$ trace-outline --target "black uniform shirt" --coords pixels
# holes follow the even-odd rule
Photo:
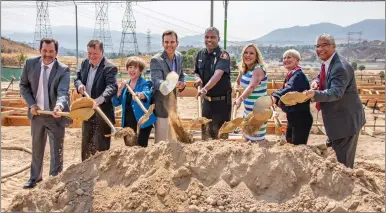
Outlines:
[[[217,47],[214,52],[210,53],[209,54],[206,48],[200,50],[197,55],[195,63],[195,72],[199,75],[203,82],[203,86],[205,86],[214,74],[216,69],[217,70],[219,69],[224,71],[224,72],[221,78],[212,89],[208,90],[207,96],[214,97],[223,96],[227,95],[227,92],[231,90],[230,73],[230,58],[228,53],[219,47]]]

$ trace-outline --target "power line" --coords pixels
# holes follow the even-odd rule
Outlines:
[[[142,7],[144,6],[136,5],[138,7],[142,8],[146,10],[148,10],[154,13],[156,13],[163,16],[170,18],[173,20],[176,20],[184,23],[193,26],[200,28],[204,30],[208,29],[207,28],[185,21],[169,15],[155,11],[148,8]],[[228,35],[229,39],[230,38],[241,40],[246,40],[248,39],[237,38],[239,37],[230,36]],[[200,34],[202,34],[201,32]]]

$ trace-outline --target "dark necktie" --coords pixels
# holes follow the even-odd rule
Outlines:
[[[326,72],[325,68],[325,64],[323,63],[321,67],[321,70],[319,78],[320,79],[319,84],[319,90],[324,90],[325,86]],[[316,108],[319,112],[321,109],[321,104],[322,103],[318,102],[316,104]]]

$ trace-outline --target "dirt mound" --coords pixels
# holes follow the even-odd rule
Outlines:
[[[321,152],[318,148],[307,146],[294,146],[287,144],[282,146],[268,142],[257,144],[244,143],[229,141],[210,141],[185,144],[177,142],[162,142],[148,148],[132,147],[121,148],[99,153],[82,163],[71,166],[58,176],[44,181],[34,189],[16,195],[7,211],[120,211],[238,211],[371,211],[381,211],[384,204],[384,176],[360,169],[354,170],[346,168],[337,162],[332,150]]]

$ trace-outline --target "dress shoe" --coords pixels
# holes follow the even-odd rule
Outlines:
[[[42,179],[39,179],[35,181],[31,180],[29,180],[23,185],[23,189],[28,189],[33,188],[35,187],[37,183],[42,181]]]

